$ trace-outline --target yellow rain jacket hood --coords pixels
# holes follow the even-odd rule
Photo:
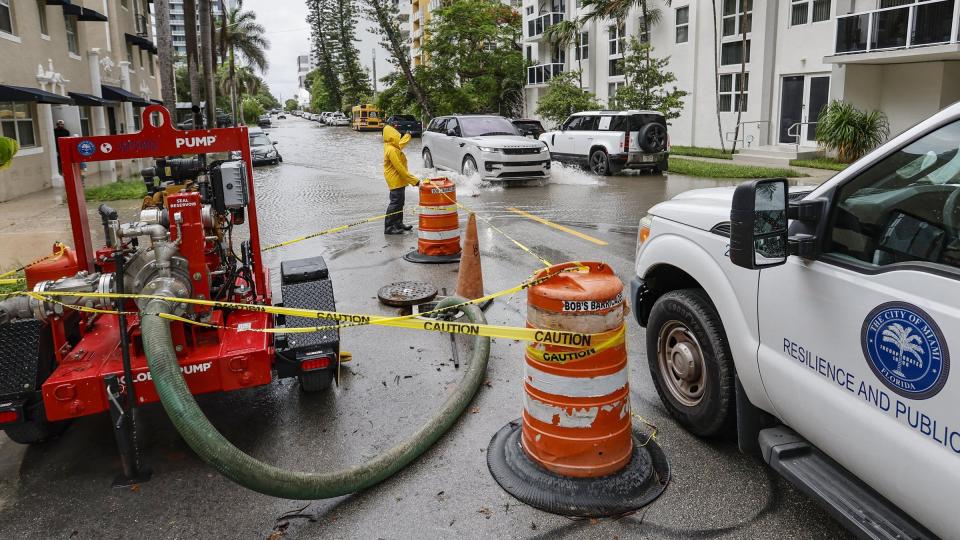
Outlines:
[[[409,133],[405,134],[401,137],[399,131],[388,125],[383,127],[384,151],[384,176],[390,189],[395,189],[418,183],[419,179],[408,171],[407,160],[402,148],[410,141],[411,137]]]

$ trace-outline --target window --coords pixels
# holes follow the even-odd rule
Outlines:
[[[583,32],[579,34],[579,42],[576,47],[575,54],[575,58],[578,60],[587,60],[589,57],[589,32]]]
[[[646,22],[645,18],[641,16],[638,20],[638,38],[639,42],[644,43],[649,43],[649,33]]]
[[[577,115],[569,118],[565,123],[563,129],[570,131],[596,131],[599,121],[599,116],[583,115]]]
[[[752,25],[752,6],[753,0],[723,0],[722,33],[723,36],[731,36],[750,32]]]
[[[81,131],[81,136],[90,136],[92,133],[91,129],[90,116],[90,107],[86,106],[78,107],[79,111],[79,115]]]
[[[49,35],[47,19],[46,4],[46,0],[37,0],[37,5],[39,17],[40,31],[41,35]]]
[[[11,4],[11,0],[0,0],[0,32],[4,32],[10,34],[14,34],[13,19],[13,14]]]
[[[744,43],[739,40],[725,43],[721,45],[721,65],[732,65],[750,62],[750,54],[751,44],[750,40],[746,40],[745,45],[745,58],[744,55]]]
[[[67,16],[64,18],[65,24],[65,31],[67,40],[68,52],[75,54],[79,54],[78,32],[77,27],[77,20],[75,16]]]
[[[608,97],[607,101],[610,108],[616,108],[616,97],[618,90],[625,84],[622,82],[612,82],[608,84]]]
[[[741,74],[737,73],[734,74],[721,74],[719,80],[719,112],[735,112],[739,110],[747,111],[749,77],[748,73]],[[740,96],[741,88],[743,91],[742,100]]]
[[[811,22],[818,22],[830,20],[831,0],[792,0],[791,19],[791,26],[802,25]]]
[[[624,75],[623,62],[623,58],[611,58],[608,63],[608,76],[612,77]]]
[[[534,14],[534,6],[527,6],[526,9],[526,15],[528,15],[529,16]]]
[[[676,43],[685,43],[688,41],[689,23],[689,6],[676,8]]]
[[[134,126],[136,132],[142,131],[142,115],[143,107],[135,107],[133,112]]]
[[[625,26],[621,25],[621,26],[612,25],[608,27],[609,53],[610,56],[618,56],[623,54],[624,50],[624,45],[623,40],[626,34],[625,30]]]
[[[37,146],[33,106],[27,103],[9,102],[0,102],[0,130],[3,136],[17,140],[22,149]]]
[[[532,46],[527,45],[526,50],[526,57],[527,61],[532,61]]]
[[[152,55],[148,55],[147,59],[147,63],[149,67],[149,72],[151,76],[155,76],[155,60],[153,56]]]
[[[140,67],[142,69],[144,69],[145,65],[144,58],[144,52],[146,52],[138,47]]]
[[[120,3],[123,8],[128,8],[129,2],[129,0],[120,0]]]
[[[126,52],[127,60],[131,65],[131,70],[133,67],[134,61],[133,48],[132,44],[128,42],[127,44],[126,42]]]
[[[839,189],[826,248],[828,253],[872,267],[881,267],[898,263],[917,262],[960,268],[960,244],[958,234],[960,223],[960,204],[953,195],[960,187],[960,122],[953,122],[930,133],[877,163],[851,180]]]

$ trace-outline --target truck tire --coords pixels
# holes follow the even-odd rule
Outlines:
[[[595,149],[590,155],[588,164],[589,168],[594,174],[602,176],[608,176],[612,174],[611,165],[608,154],[602,149]]]
[[[655,303],[651,311],[647,327],[647,352],[649,368],[659,396],[673,418],[690,432],[701,437],[710,437],[729,433],[734,426],[735,416],[735,371],[727,339],[719,315],[706,293],[700,289],[680,289],[663,294]]]
[[[304,373],[298,376],[302,391],[306,393],[314,393],[323,391],[329,389],[333,380],[334,370],[326,369],[325,370],[312,372],[308,373]]]
[[[5,431],[8,438],[17,443],[26,445],[42,443],[55,438],[62,434],[70,426],[70,421],[51,422],[47,420],[41,404],[37,411],[37,416],[30,421],[18,424],[10,425],[2,430]]]
[[[431,151],[427,148],[424,148],[422,153],[423,167],[429,169],[433,169],[434,167]]]

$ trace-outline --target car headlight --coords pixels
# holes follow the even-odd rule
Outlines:
[[[268,150],[266,153],[266,157],[275,157],[277,154],[276,150]]]
[[[480,146],[479,148],[482,152],[495,153],[501,153],[502,151],[501,149],[492,147],[488,147]]]
[[[549,148],[547,144],[545,143],[543,143],[543,145],[540,149],[539,152],[541,153],[550,151],[549,150]]]

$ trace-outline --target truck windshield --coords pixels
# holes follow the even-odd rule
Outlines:
[[[519,133],[514,125],[503,117],[491,116],[487,117],[463,117],[459,118],[461,131],[463,137],[490,136],[497,135],[519,135]]]

